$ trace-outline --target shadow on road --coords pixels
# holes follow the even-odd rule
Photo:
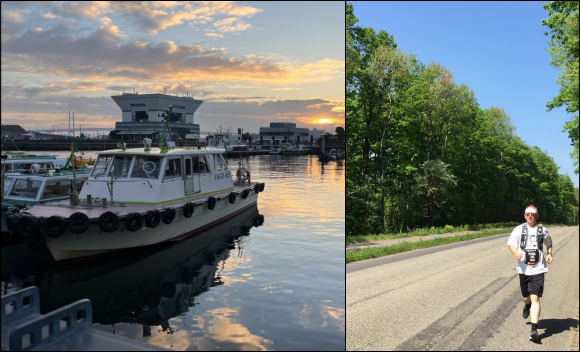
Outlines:
[[[571,330],[572,327],[576,327],[578,323],[578,320],[569,318],[565,319],[540,319],[538,327],[539,332],[544,329],[544,333],[540,333],[540,341],[545,338],[549,337],[556,334]],[[526,325],[531,325],[530,321]]]

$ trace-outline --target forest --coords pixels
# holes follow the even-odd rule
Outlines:
[[[473,92],[466,84],[456,85],[451,69],[435,63],[424,64],[411,54],[401,51],[388,33],[359,25],[352,4],[346,3],[346,122],[347,130],[346,231],[347,236],[371,234],[408,232],[418,228],[509,222],[524,222],[523,209],[531,203],[538,208],[541,223],[578,224],[578,191],[569,175],[560,175],[558,166],[546,152],[527,144],[516,134],[509,115],[500,107],[481,108]],[[576,115],[574,143],[578,144]]]

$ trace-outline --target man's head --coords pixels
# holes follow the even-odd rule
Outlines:
[[[538,219],[539,215],[536,207],[535,206],[530,204],[525,210],[525,218],[529,226],[535,226],[536,220]]]

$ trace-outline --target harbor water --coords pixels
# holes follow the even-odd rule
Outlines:
[[[80,299],[89,298],[92,304],[94,328],[171,350],[345,350],[345,276],[344,255],[345,207],[345,166],[342,161],[320,162],[316,156],[261,155],[241,159],[244,164],[250,165],[252,181],[265,182],[265,191],[259,194],[257,206],[207,231],[183,241],[127,250],[73,267],[56,265],[47,250],[33,252],[23,245],[2,248],[2,294],[33,285],[40,287],[42,314]],[[230,169],[236,169],[240,159],[229,158]],[[85,152],[83,157],[95,156],[95,152]],[[67,152],[52,152],[62,157],[66,157]]]

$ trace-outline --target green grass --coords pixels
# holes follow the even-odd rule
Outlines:
[[[502,228],[512,229],[522,223],[517,223],[512,223],[485,224],[475,225],[464,225],[459,227],[455,227],[451,229],[441,228],[437,228],[429,229],[425,228],[405,233],[391,234],[364,235],[362,236],[346,236],[345,243],[348,244],[370,242],[387,239],[402,238],[418,236],[423,236],[435,234],[451,233],[465,231],[475,231]],[[542,224],[542,225],[549,228],[556,226],[566,226],[568,225],[554,224]]]
[[[398,253],[419,249],[428,248],[457,242],[464,241],[506,233],[506,230],[494,230],[471,234],[457,235],[458,236],[436,238],[431,240],[427,240],[415,242],[404,242],[397,244],[377,248],[346,251],[346,263],[354,262],[373,258],[377,258]]]

